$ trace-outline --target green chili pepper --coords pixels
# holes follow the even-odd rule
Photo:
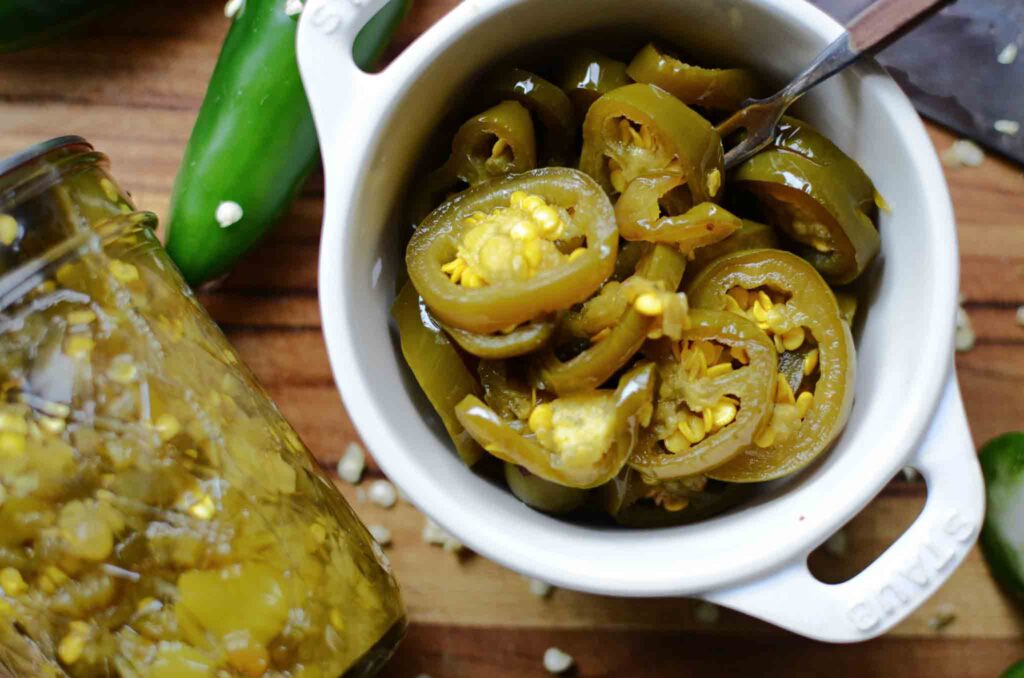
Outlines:
[[[1,0],[0,5],[0,52],[11,52],[30,47],[51,38],[100,13],[113,4],[113,0]]]
[[[298,17],[288,16],[283,0],[248,0],[239,12],[227,36],[182,161],[173,194],[166,243],[168,251],[190,285],[196,285],[227,273],[270,230],[276,219],[286,211],[316,162],[318,148],[315,128],[296,63],[295,44]],[[366,25],[356,38],[352,56],[360,67],[367,68],[378,57],[411,4],[411,0],[392,0]]]
[[[417,205],[416,211],[426,214],[450,193],[465,185],[474,186],[498,177],[527,171],[536,168],[536,151],[535,130],[529,111],[515,100],[506,100],[471,118],[461,125],[452,141],[451,154],[445,163],[426,178],[423,195],[417,197],[421,205]]]
[[[680,213],[663,215],[662,197],[683,185],[683,176],[676,174],[656,174],[640,176],[630,182],[615,205],[616,215],[622,238],[633,241],[640,240],[674,245],[686,253],[724,240],[740,229],[742,223],[740,219],[721,207],[711,202],[702,202]]]
[[[656,173],[677,174],[683,177],[690,205],[718,198],[723,181],[723,151],[721,137],[704,118],[674,97],[654,85],[635,83],[614,90],[602,96],[590,106],[584,124],[580,169],[594,177],[609,194],[622,193],[628,184],[641,175]]]
[[[705,267],[718,258],[737,251],[749,249],[778,249],[779,245],[777,236],[773,228],[765,224],[743,219],[740,228],[728,237],[713,244],[702,246],[693,251],[691,260],[688,264],[684,278],[684,288],[688,285]]]
[[[531,473],[523,467],[506,462],[504,466],[506,482],[514,495],[524,503],[538,510],[554,514],[571,512],[582,505],[587,497],[587,491],[558,484],[544,479]]]
[[[1000,675],[1000,678],[1024,678],[1024,660],[1020,660],[1009,667]]]
[[[988,442],[980,451],[980,460],[985,478],[987,503],[986,514],[980,540],[981,547],[993,575],[1013,597],[1019,603],[1024,603],[1024,544],[1021,540],[1021,507],[1024,503],[1024,433],[1015,432],[1002,435]]]

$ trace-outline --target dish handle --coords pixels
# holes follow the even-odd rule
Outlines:
[[[333,152],[363,146],[351,140],[359,139],[359,130],[367,129],[374,117],[372,104],[380,99],[375,93],[384,85],[379,75],[365,73],[356,65],[353,55],[355,37],[371,18],[386,4],[387,0],[307,0],[299,21],[296,42],[297,61],[316,126],[325,165],[337,161],[339,168],[352,159]],[[347,144],[342,136],[343,132],[348,139]]]
[[[928,485],[926,506],[907,531],[867,568],[848,581],[834,585],[820,582],[808,571],[807,554],[765,577],[704,594],[704,599],[751,615],[810,638],[839,643],[862,641],[881,635],[903,620],[943,584],[970,550],[979,533],[984,513],[984,486],[955,375],[952,370],[931,424],[909,464],[922,473]]]

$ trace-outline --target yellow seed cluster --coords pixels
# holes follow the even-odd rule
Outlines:
[[[58,647],[58,657],[63,664],[67,665],[71,665],[78,661],[81,657],[91,634],[90,627],[88,623],[80,621],[72,621],[69,625],[68,633],[63,637]]]
[[[13,216],[6,214],[0,214],[0,245],[7,246],[13,245],[17,239],[19,234],[19,225]]]
[[[806,330],[793,322],[785,311],[785,303],[778,299],[773,300],[765,290],[751,291],[738,286],[727,291],[726,309],[750,318],[771,338],[778,352],[797,351],[805,344],[808,336]],[[755,444],[761,447],[768,447],[783,440],[803,420],[813,402],[813,393],[808,391],[796,395],[785,376],[781,373],[777,375],[776,408],[769,424],[755,439]],[[811,348],[804,357],[802,371],[805,376],[812,376],[819,365],[819,348]]]
[[[564,398],[550,403],[537,404],[530,413],[527,423],[539,443],[558,456],[561,464],[565,470],[590,469],[603,457],[614,441],[614,403],[612,399],[596,397],[587,399]]]
[[[831,235],[827,227],[810,217],[806,220],[802,219],[794,219],[790,222],[790,226],[794,234],[800,240],[808,244],[817,251],[826,254],[835,250],[832,244]]]
[[[0,570],[0,588],[9,596],[18,596],[27,591],[28,587],[19,570],[12,567],[7,567]]]
[[[618,134],[619,140],[623,146],[630,146],[646,150],[651,150],[655,148],[656,142],[648,126],[640,125],[638,130],[628,119],[623,118],[618,121]],[[608,163],[609,169],[609,179],[615,191],[620,193],[625,191],[628,184],[628,180],[623,167],[615,159],[609,159]]]
[[[454,283],[467,288],[478,288],[508,277],[523,279],[531,277],[554,259],[564,259],[553,243],[565,234],[567,225],[560,212],[539,196],[522,191],[516,191],[511,194],[508,207],[498,207],[488,214],[477,212],[463,220],[464,231],[455,258],[441,267],[441,271]],[[578,248],[568,255],[568,261],[575,261],[586,253],[586,248]]]
[[[707,437],[732,423],[738,415],[740,404],[736,398],[729,396],[724,396],[712,406],[702,408],[696,411],[681,411],[675,430],[662,441],[668,451],[678,454],[699,443]],[[704,378],[716,378],[732,372],[731,351],[728,355],[722,345],[706,341],[687,342],[680,348],[679,361],[689,380],[694,381]]]
[[[139,280],[139,275],[138,270],[134,265],[117,259],[112,259],[109,264],[109,268],[114,277],[119,281],[123,283],[129,283]]]
[[[775,408],[768,424],[755,438],[754,442],[758,447],[767,448],[778,442],[783,442],[806,416],[814,400],[813,394],[808,391],[800,392],[799,397],[795,395],[786,377],[781,373],[776,376]]]

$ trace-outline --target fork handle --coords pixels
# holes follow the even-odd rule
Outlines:
[[[915,27],[921,21],[956,0],[876,0],[850,21],[847,27],[854,49],[860,53],[872,53],[881,49],[894,40]]]
[[[956,0],[876,0],[846,25],[847,30],[832,43],[802,72],[781,91],[778,96],[791,103],[817,84],[850,65],[865,53],[874,53],[913,28],[921,21]]]

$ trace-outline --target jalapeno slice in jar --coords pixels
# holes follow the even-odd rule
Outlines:
[[[403,286],[391,309],[398,329],[402,353],[414,376],[448,432],[459,455],[467,465],[472,466],[482,455],[482,449],[464,429],[454,414],[454,406],[468,395],[483,395],[481,387],[445,334],[431,317],[412,285],[407,283]]]
[[[496,332],[568,308],[592,295],[613,272],[618,248],[618,235],[612,206],[599,186],[586,174],[567,168],[546,168],[491,182],[465,191],[431,213],[414,233],[405,252],[409,278],[434,315],[446,325],[481,334]]]
[[[616,202],[615,209],[621,237],[630,241],[641,240],[674,245],[686,254],[698,248],[716,243],[729,237],[742,226],[741,220],[723,208],[711,202],[703,202],[679,214],[664,215],[665,207],[662,202],[663,198],[684,183],[683,176],[676,174],[657,174],[637,177],[629,184]]]
[[[634,83],[611,91],[600,98],[590,107],[584,122],[580,168],[595,178],[610,195],[622,193],[633,180],[642,175],[658,173],[679,175],[683,178],[691,205],[712,200],[718,196],[723,182],[723,152],[721,138],[709,122],[670,94],[653,85]]]
[[[658,362],[658,393],[651,425],[643,434],[645,440],[628,463],[650,483],[702,474],[729,461],[750,446],[767,425],[772,415],[777,369],[776,352],[771,340],[755,323],[727,312],[691,309],[690,326],[672,347],[672,357]]]
[[[804,377],[796,390],[785,374],[780,374],[776,382],[775,405],[769,423],[750,446],[730,461],[708,472],[709,477],[732,482],[758,482],[786,476],[808,465],[831,445],[844,426],[851,408],[854,390],[855,352],[849,326],[842,318],[834,295],[819,273],[807,262],[794,254],[778,250],[751,250],[731,254],[713,261],[689,286],[689,297],[695,307],[727,310],[751,319],[771,337],[778,353],[806,351],[803,360]]]
[[[686,63],[669,52],[651,43],[639,51],[627,68],[628,75],[638,82],[653,84],[665,90],[686,104],[712,109],[731,111],[739,109],[747,99],[756,97],[759,90],[757,80],[749,70],[737,68],[722,69],[697,67]]]
[[[561,78],[562,88],[573,103],[578,118],[581,122],[585,117],[591,105],[601,96],[612,90],[629,84],[632,80],[626,73],[626,64],[608,57],[594,50],[588,49],[579,49],[568,58]]]
[[[658,245],[641,259],[634,275],[624,283],[608,283],[600,294],[586,303],[580,311],[568,314],[561,335],[582,331],[585,336],[577,336],[586,346],[580,353],[564,361],[558,354],[558,337],[548,349],[530,363],[534,386],[562,395],[597,388],[609,379],[631,359],[651,335],[677,334],[687,325],[685,296],[675,294],[685,269],[685,256],[670,246]]]
[[[880,248],[880,237],[873,221],[877,211],[874,186],[858,164],[807,123],[785,116],[777,128],[772,147],[756,155],[738,167],[732,177],[736,184],[756,197],[769,221],[798,243],[799,251],[831,284],[845,284],[857,278],[874,258]]]
[[[540,158],[545,166],[564,166],[569,162],[571,149],[576,139],[576,131],[572,105],[566,93],[554,84],[535,74],[519,68],[511,68],[486,78],[483,83],[484,100],[489,101],[516,101],[528,110],[542,129],[537,133]]]
[[[565,397],[536,405],[532,410],[527,422],[504,420],[476,396],[469,395],[455,407],[456,416],[469,433],[491,454],[505,461],[522,466],[539,478],[568,487],[587,489],[604,484],[619,472],[633,451],[638,429],[650,414],[654,388],[654,365],[648,363],[637,366],[623,376],[615,390],[597,390]]]

